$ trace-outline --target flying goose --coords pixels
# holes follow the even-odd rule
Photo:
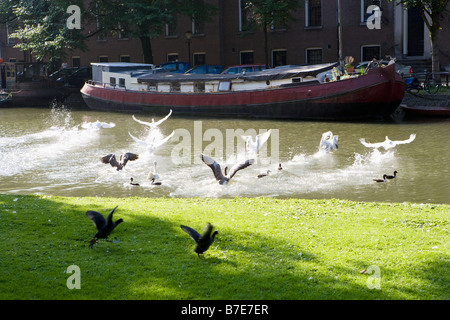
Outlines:
[[[129,161],[133,161],[139,158],[138,154],[127,152],[128,153],[121,154],[118,162],[115,155],[116,154],[109,154],[103,157],[101,157],[101,161],[105,164],[109,164],[113,167],[115,167],[118,171],[123,169],[127,163]]]
[[[172,113],[172,109],[170,109],[169,114],[160,120],[155,122],[153,118],[152,121],[153,122],[147,122],[140,120],[138,120],[133,114],[132,116],[133,120],[134,120],[139,123],[151,127],[149,128],[154,129],[156,128],[162,123],[169,118]]]
[[[386,181],[387,177],[387,176],[385,173],[383,176],[383,179],[373,179],[373,181],[378,182],[386,182],[387,180]]]
[[[393,141],[388,138],[388,136],[386,136],[386,138],[384,142],[376,143],[367,143],[364,138],[361,138],[360,141],[364,146],[371,148],[378,148],[382,147],[386,150],[394,148],[396,145],[401,144],[406,144],[411,142],[415,140],[416,135],[415,134],[411,134],[409,139],[401,141]]]
[[[150,142],[149,142],[139,139],[134,136],[129,132],[128,132],[131,138],[136,142],[147,149],[151,154],[158,148],[164,144],[173,136],[175,132],[173,130],[172,133],[163,139],[157,140],[154,136]]]
[[[329,131],[322,134],[322,137],[319,145],[319,149],[324,151],[327,153],[336,151],[338,148],[338,135],[332,135],[334,134],[330,131]]]
[[[254,163],[254,159],[250,159],[245,161],[246,162],[236,164],[232,167],[229,173],[227,173],[228,167],[225,167],[224,172],[224,174],[222,174],[221,168],[219,164],[213,159],[203,154],[200,154],[201,158],[203,162],[209,166],[212,170],[215,177],[219,182],[220,185],[226,185],[238,171],[247,167]]]
[[[272,130],[268,130],[268,131],[258,135],[255,138],[255,140],[253,140],[252,136],[242,135],[241,138],[245,141],[246,145],[246,150],[248,153],[252,155],[256,155],[261,148],[268,139],[270,137],[271,131]]]
[[[182,230],[186,232],[197,244],[194,250],[198,255],[198,257],[206,251],[214,241],[215,237],[218,233],[218,231],[214,231],[212,234],[213,227],[209,222],[205,227],[202,234],[201,235],[195,230],[189,227],[182,225],[180,226]]]
[[[106,239],[109,235],[114,229],[117,225],[123,222],[123,219],[119,219],[114,222],[112,221],[114,212],[118,206],[115,206],[108,215],[106,219],[98,212],[90,210],[86,212],[86,216],[93,222],[96,227],[98,231],[90,241],[89,249],[100,239]]]
[[[386,175],[386,178],[389,179],[395,179],[397,176],[398,171],[394,171],[393,175]]]

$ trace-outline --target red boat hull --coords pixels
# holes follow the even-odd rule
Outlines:
[[[129,91],[122,89],[112,89],[86,83],[81,90],[82,96],[89,107],[94,110],[136,113],[166,114],[169,108],[173,110],[173,114],[203,116],[214,116],[311,120],[345,120],[379,118],[388,116],[400,105],[405,92],[406,86],[392,65],[384,68],[371,69],[367,75],[356,78],[321,84],[317,83],[311,84],[304,83],[294,84],[284,87],[250,91],[234,91],[211,93],[186,93],[176,92],[166,93]]]

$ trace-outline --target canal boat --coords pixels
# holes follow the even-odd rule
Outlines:
[[[400,104],[405,93],[406,85],[396,71],[394,64],[383,67],[373,67],[364,74],[350,75],[341,72],[338,63],[301,66],[288,66],[253,72],[234,74],[178,74],[169,72],[161,73],[151,72],[151,65],[119,63],[92,63],[93,79],[85,83],[81,90],[82,96],[88,107],[94,110],[135,113],[166,114],[172,109],[174,115],[181,115],[209,117],[213,116],[300,120],[357,120],[388,117]]]
[[[415,116],[442,117],[450,117],[450,106],[426,106],[422,105],[422,106],[411,105],[401,104],[401,108],[405,111],[407,115]]]

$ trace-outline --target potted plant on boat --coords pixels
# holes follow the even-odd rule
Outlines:
[[[352,64],[354,60],[355,59],[351,56],[347,56],[346,58],[345,56],[345,67],[348,73],[353,73],[354,71],[354,66]]]

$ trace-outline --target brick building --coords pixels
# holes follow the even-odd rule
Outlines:
[[[178,17],[176,24],[167,25],[161,36],[152,40],[153,56],[155,64],[173,60],[191,61],[192,65],[205,64],[220,64],[224,66],[245,63],[263,63],[265,59],[263,33],[258,30],[246,33],[246,13],[244,0],[206,0],[219,7],[219,14],[206,23],[196,23],[183,16]],[[341,1],[342,44],[344,56],[353,56],[356,62],[392,55],[401,60],[429,60],[431,47],[427,29],[417,13],[385,0],[359,0]],[[338,27],[337,0],[305,0],[303,6],[294,13],[296,21],[290,24],[288,29],[273,27],[268,34],[269,62],[273,66],[289,64],[308,64],[332,62],[337,60],[339,46]],[[68,54],[68,66],[82,66],[94,62],[118,61],[143,62],[143,55],[140,40],[128,38],[125,34],[111,35],[100,34],[88,39],[88,51],[84,52],[76,50]],[[30,55],[13,48],[13,40],[7,36],[12,31],[10,26],[2,26],[0,30],[1,54],[5,61],[29,61]],[[450,15],[442,16],[443,28],[440,41],[441,66],[450,65],[450,43],[449,39]],[[371,14],[366,13],[367,6],[377,4],[382,10],[380,29],[368,29],[366,21]],[[190,31],[192,35],[189,40],[186,36],[186,31]]]

